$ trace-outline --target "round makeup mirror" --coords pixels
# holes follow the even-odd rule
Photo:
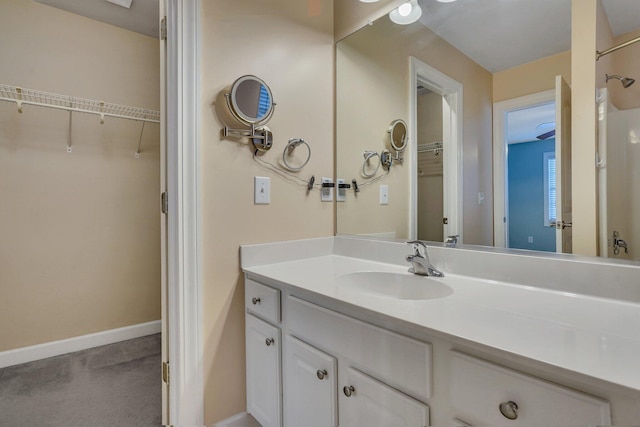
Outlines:
[[[388,131],[390,135],[390,143],[392,148],[396,151],[401,152],[405,149],[408,138],[408,132],[406,123],[402,119],[397,119],[392,121]]]
[[[255,76],[250,75],[246,75],[239,78],[233,83],[230,93],[226,95],[227,99],[227,103],[230,111],[237,120],[246,125],[254,125],[267,123],[273,113],[275,104],[270,89],[263,80]]]

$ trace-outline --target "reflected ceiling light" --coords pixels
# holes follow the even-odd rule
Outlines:
[[[374,3],[380,0],[360,0],[360,2],[367,3]]]
[[[402,25],[407,25],[417,21],[422,15],[422,8],[418,5],[417,0],[410,0],[400,6],[389,13],[389,17],[394,23]]]
[[[436,0],[439,2],[444,3],[448,3],[456,1],[457,0]]]

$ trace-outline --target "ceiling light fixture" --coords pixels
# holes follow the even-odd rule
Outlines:
[[[380,0],[360,0],[360,2],[367,3],[374,3]]]
[[[410,0],[392,11],[389,14],[391,21],[397,24],[403,25],[407,25],[416,22],[420,18],[422,14],[422,8],[418,5],[417,0]]]
[[[448,3],[456,1],[457,0],[436,0],[439,2],[444,3]]]

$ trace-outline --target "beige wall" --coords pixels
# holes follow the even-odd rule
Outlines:
[[[338,68],[337,81],[337,174],[349,178],[358,172],[362,162],[362,152],[366,149],[382,150],[388,125],[393,119],[400,118],[409,121],[409,56],[414,56],[463,84],[463,195],[464,243],[489,245],[493,243],[492,224],[492,192],[491,143],[492,75],[440,38],[419,24],[410,25],[400,30],[389,19],[381,19],[339,43],[337,55]],[[390,231],[389,227],[395,227],[398,239],[407,237],[409,196],[408,192],[410,153],[406,153],[405,164],[392,167],[390,175],[363,191],[346,203],[338,205],[338,232],[353,234]],[[380,183],[389,184],[390,206],[379,206],[377,188]],[[486,195],[485,204],[477,205],[478,191]]]
[[[25,106],[23,115],[18,113],[15,104],[2,102],[0,106],[0,193],[3,199],[0,211],[0,326],[0,351],[52,341],[160,319],[159,124],[146,125],[140,159],[134,159],[141,123],[110,118],[101,126],[97,117],[76,113],[73,117],[73,153],[67,154],[68,112]],[[159,109],[159,53],[157,40],[48,7],[32,1],[2,0],[0,6],[0,83],[122,104]]]
[[[595,53],[597,48],[596,37],[596,29],[599,18],[598,7],[599,0],[573,0],[572,6],[572,170],[573,226],[573,252],[579,254],[597,256],[597,209],[595,155],[596,145],[596,106],[594,98],[597,76],[596,72]]]
[[[319,188],[307,194],[305,187],[280,175],[252,160],[252,151],[247,145],[220,138],[222,125],[215,113],[214,103],[219,92],[243,74],[254,74],[263,79],[271,88],[277,107],[269,125],[274,135],[274,147],[262,157],[276,164],[289,137],[302,137],[311,145],[313,155],[308,165],[297,175],[306,180],[314,173],[318,183],[322,176],[333,176],[333,1],[305,2],[282,0],[220,0],[202,2],[202,94],[203,126],[202,148],[203,288],[203,326],[205,383],[205,421],[209,424],[245,410],[245,384],[243,280],[239,265],[239,245],[244,244],[333,235],[333,203],[321,203]],[[271,205],[253,205],[253,176],[271,177]]]
[[[607,70],[608,74],[614,74],[637,79],[636,83],[625,89],[618,80],[612,80],[605,86],[610,90],[612,103],[619,109],[624,110],[636,108],[640,107],[640,43],[636,43],[603,57],[600,61],[607,58],[610,58],[610,64]],[[622,43],[640,36],[640,29],[614,38],[611,45],[602,47],[602,50]]]
[[[544,58],[499,72],[493,73],[493,102],[497,102],[537,93],[555,88],[555,76],[562,75],[567,82],[571,85],[571,51],[566,51],[561,53]]]
[[[393,8],[405,2],[405,0],[381,0],[376,2],[364,3],[359,1],[349,0],[334,0],[334,30],[335,42],[339,41],[373,21],[386,14]]]

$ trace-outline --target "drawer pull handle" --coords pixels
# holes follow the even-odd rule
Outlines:
[[[354,386],[345,386],[343,389],[343,391],[346,397],[350,397],[355,391],[355,390]]]
[[[275,340],[272,338],[268,338],[265,340],[265,344],[268,346],[270,346],[275,343]]]
[[[502,415],[506,418],[510,420],[514,420],[518,418],[518,406],[515,402],[511,401],[506,401],[508,402],[503,402],[499,404],[499,409]]]
[[[259,298],[254,297],[253,299],[252,297],[252,301],[251,299],[253,305],[256,305],[260,303],[261,301],[261,299]]]
[[[328,372],[325,370],[318,370],[317,373],[317,377],[319,380],[323,380],[327,375],[328,377]]]

